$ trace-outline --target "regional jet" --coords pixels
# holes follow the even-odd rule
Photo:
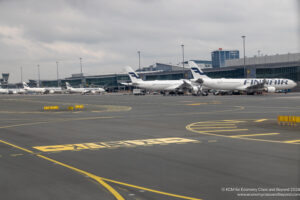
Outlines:
[[[286,90],[294,88],[297,84],[293,80],[281,78],[263,79],[248,78],[244,79],[232,79],[222,78],[212,79],[205,75],[201,69],[195,66],[196,64],[191,61],[190,61],[192,66],[191,69],[194,77],[198,83],[207,88],[217,90],[225,90],[238,91],[247,92],[247,94],[252,94],[263,91],[273,93],[279,90]]]

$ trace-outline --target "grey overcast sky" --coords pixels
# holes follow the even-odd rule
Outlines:
[[[10,82],[20,82],[20,67],[23,66],[23,80],[37,79],[37,65],[40,64],[41,79],[56,79],[56,61],[59,61],[60,77],[67,77],[80,72],[79,56],[83,59],[83,72],[88,75],[115,73],[121,72],[124,66],[129,65],[136,69],[138,65],[138,58],[137,51],[141,51],[141,65],[146,66],[158,62],[178,64],[181,60],[181,44],[185,45],[185,59],[205,59],[210,60],[210,52],[219,48],[242,50],[242,35],[246,35],[246,56],[256,55],[259,49],[265,55],[299,52],[299,26],[298,22],[299,2],[294,0],[158,0],[20,0],[0,0],[0,72],[10,72]]]

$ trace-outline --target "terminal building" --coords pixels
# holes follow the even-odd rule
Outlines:
[[[195,60],[197,64],[206,64],[202,69],[210,78],[245,78],[243,77],[252,78],[285,78],[293,80],[298,83],[298,87],[292,91],[300,91],[300,53],[287,53],[289,54],[253,57],[245,58],[245,67],[244,64],[244,59],[235,59],[225,60],[225,67],[215,68],[211,66],[212,62],[208,61]],[[73,75],[67,78],[59,80],[41,80],[41,87],[52,87],[64,85],[67,80],[71,85],[75,87],[84,86],[98,86],[103,87],[110,91],[126,90],[128,87],[121,84],[130,82],[128,75],[124,73],[124,74],[97,75],[93,76]],[[186,61],[184,67],[176,65],[157,63],[148,67],[139,69],[137,71],[143,80],[175,80],[184,78],[188,79],[193,77],[192,76]],[[30,85],[34,86],[38,82],[35,80],[30,80]]]

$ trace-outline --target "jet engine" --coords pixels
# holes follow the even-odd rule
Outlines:
[[[274,93],[276,90],[276,88],[274,87],[267,87],[266,90],[267,92]]]
[[[192,94],[195,95],[199,95],[201,91],[201,87],[199,86],[192,86]]]

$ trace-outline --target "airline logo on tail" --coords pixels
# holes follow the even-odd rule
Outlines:
[[[70,82],[65,82],[67,89],[69,89],[73,87],[68,83]]]
[[[133,72],[128,72],[129,75],[134,78],[140,79],[140,76]]]
[[[194,79],[205,78],[207,79],[208,78],[205,74],[198,66],[195,62],[191,61],[188,62],[188,63],[191,68],[191,71],[193,75]]]
[[[201,75],[205,75],[205,73],[201,71],[197,68],[195,67],[190,68],[196,73]]]
[[[29,87],[24,81],[23,83],[23,87],[25,88],[29,88]]]

